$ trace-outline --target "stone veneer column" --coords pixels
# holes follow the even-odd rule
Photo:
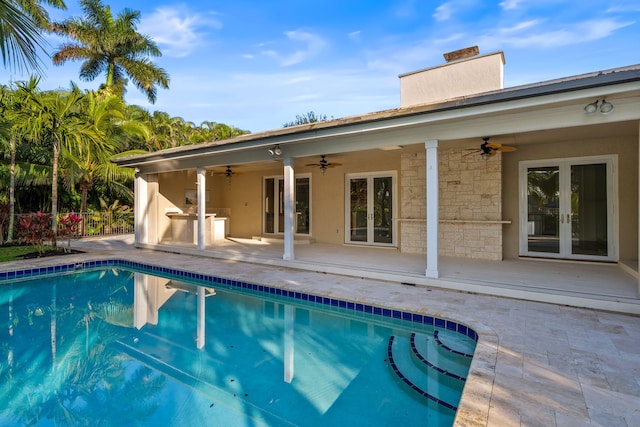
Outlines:
[[[401,155],[400,190],[401,205],[400,206],[400,249],[402,253],[421,254],[426,254],[426,151],[422,151],[415,153],[405,153]]]

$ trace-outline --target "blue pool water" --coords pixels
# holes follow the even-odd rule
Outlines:
[[[182,277],[171,274],[153,275],[120,267],[91,269],[32,278],[0,274],[0,425],[209,426],[333,426],[452,425],[475,345],[475,333],[462,325],[440,319],[230,281],[222,283],[200,275]]]

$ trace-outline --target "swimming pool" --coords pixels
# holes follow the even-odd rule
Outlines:
[[[117,260],[107,260],[6,273],[0,273],[0,319],[5,319],[0,334],[0,425],[222,425],[226,426],[295,425],[398,425],[404,423],[451,426],[478,335],[464,325],[442,319],[275,288]]]

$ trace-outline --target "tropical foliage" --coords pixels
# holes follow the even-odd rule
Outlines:
[[[328,120],[327,116],[323,114],[316,114],[314,111],[310,111],[304,114],[297,114],[295,120],[291,122],[284,123],[282,127],[290,127],[300,125],[326,121]]]
[[[40,31],[48,27],[49,17],[46,10],[40,3],[44,3],[57,8],[66,9],[66,6],[62,0],[46,0],[42,1],[28,0],[0,0],[0,53],[4,66],[20,70],[25,69],[40,70],[41,62],[37,53],[46,53],[43,46],[44,40]]]
[[[137,32],[136,26],[140,18],[140,13],[126,8],[114,17],[109,6],[103,5],[100,0],[81,0],[83,16],[56,23],[51,22],[44,6],[67,8],[62,0],[0,0],[0,52],[5,67],[30,68],[38,71],[38,53],[44,29],[66,36],[70,41],[61,46],[53,59],[55,64],[71,60],[82,60],[80,79],[91,80],[105,73],[105,82],[98,91],[82,91],[72,82],[69,89],[41,90],[41,77],[36,75],[26,81],[0,82],[0,203],[3,207],[0,229],[0,243],[13,241],[17,226],[14,222],[16,214],[40,211],[50,213],[53,243],[58,235],[58,212],[89,212],[116,207],[120,210],[133,204],[133,169],[118,168],[112,161],[115,157],[230,138],[249,132],[221,123],[206,121],[200,125],[160,111],[150,112],[139,106],[127,105],[121,96],[129,79],[154,102],[158,88],[168,88],[169,75],[148,59],[161,55],[159,49],[150,38]]]

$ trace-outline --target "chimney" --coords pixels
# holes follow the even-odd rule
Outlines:
[[[445,64],[413,72],[400,75],[400,107],[406,107],[421,104],[435,103],[461,97],[474,95],[503,88],[503,77],[504,55],[501,51],[493,53],[480,55],[477,45],[444,54]]]

